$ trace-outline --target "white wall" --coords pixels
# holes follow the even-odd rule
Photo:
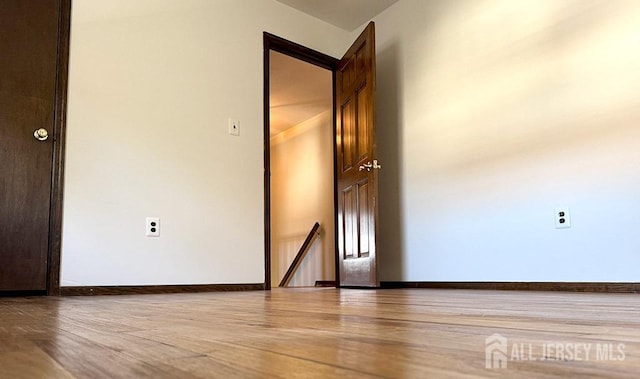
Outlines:
[[[272,286],[277,287],[297,253],[314,223],[320,222],[320,236],[316,238],[305,259],[288,286],[313,286],[317,280],[335,280],[335,245],[333,155],[333,112],[328,110],[271,138],[271,174]],[[331,74],[328,70],[328,94],[331,98]]]
[[[381,164],[380,256],[382,280],[435,281],[640,281],[640,110],[640,1],[534,0],[438,1],[402,0],[376,18],[378,59],[378,136]],[[573,228],[554,229],[553,209],[557,206],[571,207]]]
[[[337,57],[350,44],[348,33],[271,0],[111,0],[107,1],[73,0],[69,85],[62,264],[62,285],[130,285],[232,283],[259,283],[264,281],[263,196],[263,62],[262,32],[267,31]],[[161,238],[144,237],[145,216],[161,217]],[[227,119],[230,115],[240,120],[240,138],[227,135]]]
[[[499,0],[488,1],[402,0],[377,17],[379,155],[384,168],[381,173],[380,248],[382,280],[638,281],[640,208],[639,194],[640,88],[640,3],[635,1],[547,0],[525,1]],[[119,285],[263,282],[262,105],[262,34],[265,30],[337,57],[344,52],[354,36],[271,0],[73,0],[62,268],[62,285]],[[573,228],[559,231],[553,227],[553,207],[571,206]],[[162,238],[144,238],[145,216],[162,217]],[[228,115],[241,119],[241,137],[225,134]]]

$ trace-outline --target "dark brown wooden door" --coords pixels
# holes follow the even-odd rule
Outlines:
[[[338,255],[340,286],[378,287],[379,283],[377,264],[376,235],[378,196],[378,173],[375,134],[375,24],[371,22],[340,61],[336,73],[336,159],[338,206]]]
[[[47,265],[52,168],[52,137],[53,133],[59,9],[58,0],[0,0],[0,291],[46,290],[47,278]],[[41,128],[46,129],[50,137],[41,141],[34,137],[34,131]]]

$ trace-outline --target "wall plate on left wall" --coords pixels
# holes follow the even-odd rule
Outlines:
[[[160,218],[158,217],[147,217],[146,220],[146,231],[145,235],[148,237],[159,237],[160,235]]]
[[[239,120],[229,117],[228,122],[228,131],[230,135],[239,136]]]

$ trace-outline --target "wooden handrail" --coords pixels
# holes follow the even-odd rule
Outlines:
[[[284,287],[288,285],[293,275],[304,258],[310,247],[316,238],[320,233],[318,232],[320,225],[317,221],[310,231],[305,240],[281,281],[278,287]]]

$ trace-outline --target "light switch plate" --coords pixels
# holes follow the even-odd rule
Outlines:
[[[239,136],[239,120],[235,119],[230,117],[228,120],[228,131],[230,135]]]

